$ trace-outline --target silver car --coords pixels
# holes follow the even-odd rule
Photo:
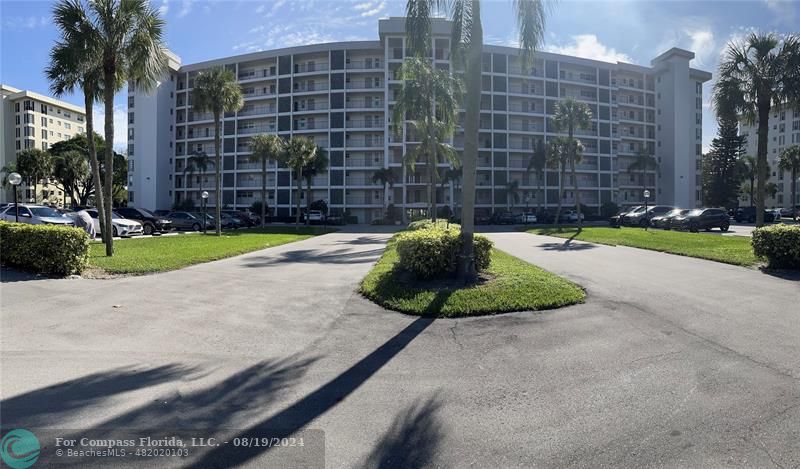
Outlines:
[[[112,228],[114,237],[126,237],[144,234],[143,233],[143,226],[140,222],[133,220],[125,219],[112,210]],[[86,209],[86,211],[92,218],[95,231],[99,234],[101,233],[99,221],[99,215],[97,209],[91,208],[93,209]]]
[[[19,204],[18,209],[18,217],[20,223],[54,225],[75,226],[74,220],[64,215],[57,210],[53,208],[41,205],[23,204]],[[0,215],[0,219],[11,222],[16,222],[16,207],[12,204],[5,208]]]

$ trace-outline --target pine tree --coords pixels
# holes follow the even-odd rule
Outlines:
[[[746,137],[738,134],[738,123],[735,117],[729,116],[723,116],[718,121],[718,134],[712,141],[710,151],[703,156],[702,167],[702,188],[704,205],[711,207],[735,207],[738,195],[739,184],[741,179],[737,173],[737,160],[744,154],[746,143]]]

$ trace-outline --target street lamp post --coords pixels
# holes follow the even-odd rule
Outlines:
[[[206,203],[209,195],[207,191],[202,191],[201,196],[203,204],[203,233],[206,234],[206,222],[207,216]]]
[[[18,185],[21,183],[22,179],[19,173],[13,172],[8,175],[8,181],[13,187],[14,196],[15,216],[15,222],[19,223],[19,215],[17,193]]]
[[[647,231],[649,223],[648,214],[648,200],[650,196],[650,191],[648,190],[644,190],[644,201],[645,209],[643,217],[644,215],[645,227],[644,225],[645,231]]]

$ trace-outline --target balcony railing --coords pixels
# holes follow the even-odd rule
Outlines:
[[[295,105],[294,112],[320,111],[328,110],[329,107],[327,102],[322,102],[318,103],[308,104],[302,105]]]
[[[525,131],[532,132],[543,132],[543,125],[533,124],[535,123],[531,123],[513,122],[513,121],[509,123],[509,130]]]
[[[346,128],[382,128],[384,124],[382,121],[372,120],[365,120],[356,119],[352,120],[346,120]]]
[[[347,176],[345,179],[345,185],[359,185],[378,186],[379,184],[372,181],[372,176],[359,175],[357,176]]]
[[[238,116],[248,116],[270,114],[274,114],[276,111],[276,106],[258,106],[256,107],[246,107],[238,112]]]
[[[240,71],[237,77],[239,81],[240,80],[247,80],[259,78],[266,78],[275,77],[276,75],[275,73],[271,73],[269,69],[252,69],[248,70]]]
[[[246,91],[243,92],[243,96],[245,99],[250,98],[265,96],[275,96],[277,93],[270,91],[265,91],[262,89],[256,89],[258,90]]]
[[[346,65],[346,69],[382,69],[383,65],[380,60],[376,58],[372,60],[353,60],[349,61]]]
[[[371,157],[350,157],[345,159],[345,163],[347,167],[382,167],[382,157],[369,158]]]
[[[366,138],[352,137],[345,140],[348,147],[365,147],[369,148],[376,147],[383,147],[383,143],[384,143],[382,138]]]
[[[307,62],[309,63],[297,64],[294,65],[294,73],[304,73],[322,71],[328,71],[329,67],[327,62]]]
[[[349,109],[356,108],[381,109],[383,109],[383,104],[382,100],[375,101],[373,100],[357,100],[348,100],[345,107]]]
[[[345,200],[346,204],[363,205],[378,204],[382,203],[379,200],[374,203],[372,198],[365,195],[357,194],[352,195],[346,195]]]
[[[513,140],[509,142],[509,149],[528,150],[533,150],[534,147],[532,142],[528,142],[514,141]]]
[[[346,82],[346,89],[382,89],[383,87],[382,82],[375,83],[373,80],[363,80],[354,81]]]
[[[583,75],[582,77],[580,73],[565,71],[560,71],[560,79],[565,80],[585,83],[590,84],[596,84],[596,76],[592,75],[588,77]]]
[[[296,126],[295,130],[314,130],[323,129],[327,130],[329,127],[328,120],[313,120],[315,121],[298,122],[297,126]]]
[[[213,114],[211,113],[205,113],[201,114],[193,113],[189,115],[188,122],[192,122],[209,120],[213,120]]]
[[[515,103],[511,102],[508,106],[509,111],[516,112],[532,113],[537,114],[541,114],[543,110],[539,110],[535,108],[531,108],[529,104]]]
[[[238,134],[242,135],[259,133],[266,132],[275,132],[277,127],[275,123],[270,124],[258,125],[251,127],[240,127],[238,130]]]
[[[529,95],[543,95],[543,90],[539,88],[532,86],[528,86],[510,85],[507,92],[511,93]]]
[[[299,83],[294,88],[294,92],[307,92],[322,91],[326,91],[330,88],[327,83]]]
[[[527,69],[523,69],[523,67],[516,65],[509,65],[508,69],[508,73],[512,74],[528,76],[542,77],[543,75],[541,70],[534,67],[527,67]]]

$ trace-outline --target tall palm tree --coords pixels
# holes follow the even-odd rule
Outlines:
[[[461,235],[463,239],[459,275],[464,282],[472,282],[476,277],[474,258],[474,210],[479,127],[482,73],[483,32],[481,18],[481,0],[408,0],[406,11],[406,31],[408,38],[408,48],[411,54],[420,57],[428,57],[432,41],[431,20],[442,6],[453,21],[451,33],[451,60],[465,69],[465,111],[463,167],[462,214]],[[530,63],[535,49],[543,43],[546,8],[544,0],[515,0],[513,4],[518,27],[520,48],[524,63]]]
[[[277,135],[273,134],[260,134],[254,136],[250,141],[251,152],[250,161],[256,163],[261,163],[261,178],[262,182],[261,201],[261,227],[265,226],[267,199],[266,181],[267,179],[267,165],[270,160],[278,161],[284,149],[285,141]]]
[[[221,139],[221,117],[227,112],[235,112],[243,107],[243,95],[233,71],[217,66],[201,72],[196,75],[193,92],[193,110],[199,112],[211,112],[214,120],[215,170],[216,174],[215,183],[215,213],[216,235],[221,236],[221,210],[222,206],[221,173],[221,154],[222,150]]]
[[[542,183],[545,177],[545,169],[547,165],[547,150],[543,141],[539,139],[529,161],[526,170],[528,172],[534,172],[536,177],[536,188],[537,193],[536,197],[537,201],[537,215],[541,216],[541,204],[543,200],[542,193],[543,189],[543,185]]]
[[[578,129],[584,129],[589,127],[592,116],[591,110],[585,103],[577,101],[572,98],[568,98],[556,103],[553,121],[557,129],[562,132],[566,131],[568,136],[570,153],[569,158],[575,193],[575,201],[579,228],[582,225],[581,218],[580,195],[578,189],[575,167],[578,162],[579,156],[576,151],[580,145],[575,141],[574,132]]]
[[[16,165],[18,172],[33,185],[34,191],[34,200],[36,200],[38,183],[43,179],[52,176],[53,170],[53,160],[51,155],[44,150],[33,148],[22,150],[17,154]]]
[[[640,175],[642,187],[642,195],[646,189],[647,191],[647,183],[646,172],[650,169],[658,169],[658,163],[656,158],[647,151],[642,148],[637,154],[633,163],[628,166],[628,171],[641,171]]]
[[[98,29],[80,0],[60,0],[53,9],[53,19],[59,31],[60,37],[50,52],[50,65],[45,71],[52,92],[57,98],[81,88],[84,95],[84,103],[87,145],[88,154],[101,233],[105,244],[113,243],[112,230],[106,228],[106,213],[105,206],[112,204],[111,199],[106,203],[94,135],[93,104],[100,98],[103,75],[102,65],[98,59],[101,55],[99,48],[101,42]]]
[[[424,158],[428,175],[428,197],[429,211],[434,222],[437,217],[436,184],[438,176],[436,169],[436,162],[443,161],[448,163],[453,167],[459,167],[460,163],[457,151],[447,142],[448,136],[452,131],[450,125],[442,121],[431,119],[409,121],[410,126],[414,128],[421,137],[421,143],[405,155],[405,164],[413,172],[418,161]]]
[[[519,180],[513,180],[508,182],[507,183],[505,188],[506,196],[506,202],[507,210],[511,212],[512,202],[515,205],[519,204],[520,200],[519,184]]]
[[[387,185],[388,187],[388,191],[392,190],[394,185],[397,181],[397,172],[392,168],[382,168],[373,172],[372,181],[375,184],[380,184],[383,188],[383,211],[385,217],[387,209],[386,205],[387,195]]]
[[[297,182],[295,198],[296,204],[296,227],[299,227],[301,208],[301,199],[303,175],[303,170],[316,156],[318,148],[314,142],[307,137],[299,136],[292,136],[285,145],[285,152],[280,155],[279,162],[290,168],[293,175],[293,179]]]
[[[793,220],[796,220],[797,216],[797,180],[800,173],[800,145],[793,145],[783,150],[779,156],[779,168],[784,171],[789,171],[791,175],[791,198],[790,207]]]
[[[768,179],[767,154],[770,109],[774,106],[785,104],[796,107],[800,101],[800,35],[791,34],[781,37],[771,33],[751,33],[743,42],[729,42],[725,56],[719,66],[718,79],[714,87],[714,103],[718,113],[732,109],[741,114],[749,124],[757,122],[757,155],[756,222],[757,226],[764,226],[765,188]]]
[[[302,169],[302,174],[306,182],[306,212],[307,214],[313,201],[312,198],[312,191],[313,177],[327,170],[329,163],[327,152],[324,148],[317,146],[316,151],[313,156]],[[309,224],[308,216],[306,216],[306,224]]]
[[[749,193],[750,199],[750,205],[752,208],[755,204],[754,199],[754,193],[756,185],[755,183],[757,176],[757,161],[755,157],[750,155],[746,155],[737,160],[737,171],[741,180],[745,181],[749,181],[749,185],[746,189],[743,185],[744,192]]]
[[[564,182],[566,174],[566,170],[570,156],[570,141],[564,137],[557,137],[548,142],[547,163],[550,168],[557,170],[559,174],[558,183],[559,184],[557,210],[555,215],[554,226],[558,227],[564,195]]]
[[[463,88],[460,80],[448,72],[432,66],[429,59],[418,57],[406,58],[399,73],[404,83],[397,96],[392,122],[394,131],[401,134],[405,123],[413,127],[421,142],[413,152],[414,162],[421,160],[425,161],[428,178],[428,201],[432,219],[436,221],[436,193],[437,165],[439,161],[436,155],[439,151],[438,145],[451,137],[455,130],[458,117],[458,110]]]
[[[211,163],[211,157],[207,155],[207,153],[201,150],[195,150],[192,155],[187,158],[186,165],[184,169],[184,176],[190,178],[196,173],[200,173],[199,182],[199,188],[198,193],[202,194],[203,190],[203,182],[204,176],[207,171]],[[185,182],[186,187],[188,187],[188,178]]]
[[[98,71],[105,111],[105,138],[108,143],[105,149],[105,184],[104,208],[106,220],[110,220],[113,202],[113,177],[114,153],[112,144],[114,135],[114,95],[127,84],[143,91],[152,90],[169,67],[163,39],[164,22],[157,9],[153,8],[148,0],[92,0],[87,3],[87,22],[76,22],[74,28],[85,29],[90,40],[86,44],[90,62],[86,69],[93,75]],[[105,230],[107,256],[113,255],[113,242],[111,230]],[[81,0],[70,0],[78,9]]]

